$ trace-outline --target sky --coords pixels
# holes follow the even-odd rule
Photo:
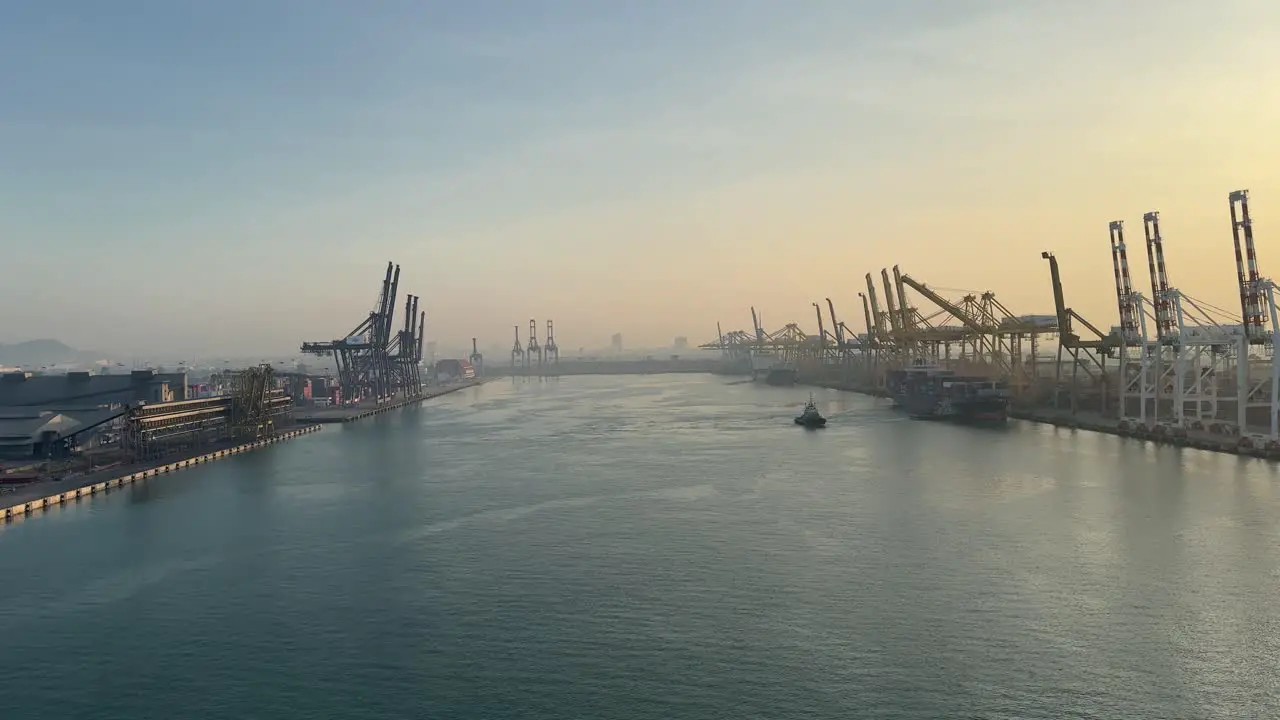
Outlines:
[[[1106,223],[1126,219],[1136,284],[1147,287],[1141,213],[1160,210],[1170,279],[1188,295],[1230,309],[1238,306],[1226,194],[1250,189],[1262,268],[1280,267],[1280,91],[1280,4],[1264,0],[879,0],[430,1],[268,0],[69,0],[0,5],[0,343],[47,337],[108,352],[291,353],[301,341],[342,337],[372,309],[387,260],[402,265],[401,291],[421,295],[430,337],[444,345],[509,344],[513,326],[554,319],[561,348],[602,347],[619,331],[628,346],[711,341],[717,329],[748,328],[753,305],[771,330],[791,321],[816,330],[811,303],[830,296],[846,324],[861,332],[863,274],[892,266],[951,295],[987,289],[1018,314],[1053,313],[1044,249],[1060,258],[1068,304],[1099,326],[1117,324]]]

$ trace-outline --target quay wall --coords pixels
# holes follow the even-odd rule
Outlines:
[[[326,408],[296,408],[294,414],[297,421],[307,423],[346,423],[368,418],[483,384],[488,378],[477,378],[471,380],[439,386],[427,387],[422,394],[409,397],[400,398],[378,405],[358,407]]]
[[[157,476],[169,474],[193,466],[208,463],[221,458],[236,455],[311,433],[320,431],[321,425],[310,425],[282,433],[272,437],[227,448],[124,475],[99,482],[85,485],[6,507],[0,509],[0,517],[6,520],[26,516],[50,507],[65,505],[86,497],[101,494]]]
[[[1194,430],[1176,433],[1155,425],[1144,427],[1096,412],[1079,412],[1074,414],[1053,408],[1016,406],[1010,408],[1009,417],[1016,419],[1077,431],[1087,431],[1113,435],[1140,441],[1176,447],[1184,447],[1270,460],[1280,460],[1280,445],[1256,443],[1249,438]],[[888,397],[883,389],[864,385],[826,381],[811,381],[803,384],[879,397]]]
[[[80,499],[110,492],[157,476],[164,475],[229,456],[236,455],[322,430],[322,423],[347,422],[363,419],[481,384],[485,380],[478,380],[427,389],[422,395],[403,399],[372,408],[347,410],[311,418],[302,413],[296,415],[297,421],[305,425],[262,440],[242,444],[136,471],[98,482],[91,482],[47,495],[0,507],[0,521],[19,519],[50,508],[74,503]]]

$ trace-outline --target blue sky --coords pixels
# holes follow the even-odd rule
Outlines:
[[[808,320],[808,300],[834,294],[856,315],[856,288],[841,282],[897,260],[880,251],[896,243],[894,218],[922,201],[894,188],[962,188],[929,204],[979,234],[983,220],[963,186],[977,174],[990,182],[1034,169],[1025,164],[1045,147],[1082,141],[1099,151],[1130,147],[1107,113],[1141,111],[1144,89],[1208,75],[1229,62],[1264,57],[1277,14],[1256,2],[1072,3],[1020,0],[910,2],[715,0],[658,1],[362,2],[299,0],[83,2],[6,4],[0,21],[0,234],[8,260],[0,300],[15,318],[0,330],[0,342],[47,336],[110,350],[205,352],[287,351],[303,339],[339,336],[371,305],[382,267],[390,258],[404,265],[404,288],[420,293],[441,341],[461,343],[472,335],[506,344],[511,325],[554,316],[567,345],[603,345],[614,330],[645,344],[684,334],[710,340],[717,319],[736,327],[752,302],[779,320]],[[1083,169],[1027,193],[1051,194],[1090,175]],[[1243,42],[1224,34],[1247,11],[1253,26]],[[850,268],[837,272],[820,256],[838,250]],[[937,258],[923,241],[906,258]],[[777,272],[789,290],[761,290]]]
[[[38,3],[6,19],[2,32],[3,90],[18,101],[5,108],[5,155],[18,161],[3,185],[32,215],[63,216],[68,201],[111,218],[166,228],[191,214],[320,204],[332,194],[402,194],[411,181],[422,195],[448,197],[456,179],[526,154],[586,152],[595,135],[606,143],[625,126],[648,126],[664,117],[679,127],[665,143],[704,143],[690,123],[719,113],[733,84],[753,61],[765,65],[782,53],[847,52],[847,45],[903,21],[866,3],[812,2],[796,17],[777,2],[623,2],[298,2],[220,2]],[[636,167],[628,165],[605,177],[576,178],[572,168],[549,184],[524,178],[493,178],[501,185],[534,185],[500,205],[475,196],[422,211],[435,228],[472,223],[475,210],[506,217],[567,202],[585,202],[641,181],[668,190],[681,179],[660,166]],[[935,11],[965,3],[903,3]],[[793,137],[775,142],[790,156]],[[633,155],[629,148],[595,149]],[[701,171],[737,173],[732,166]]]

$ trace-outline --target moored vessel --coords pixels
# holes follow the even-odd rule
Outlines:
[[[915,419],[942,420],[973,424],[1003,424],[1007,421],[1010,396],[1005,382],[983,377],[969,377],[952,374],[920,374],[907,378],[901,386],[901,406]]]
[[[908,389],[918,387],[923,383],[930,382],[935,378],[943,378],[955,376],[954,371],[935,365],[917,361],[913,366],[887,371],[885,381],[887,393],[893,402],[893,407],[905,407]]]
[[[793,365],[782,360],[772,353],[764,352],[757,352],[752,354],[752,376],[754,381],[761,381],[769,385],[778,386],[790,386],[795,385],[798,379],[798,371]]]

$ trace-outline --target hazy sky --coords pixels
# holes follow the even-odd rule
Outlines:
[[[403,265],[402,290],[422,294],[431,336],[446,344],[507,342],[513,324],[554,317],[561,347],[602,346],[618,330],[630,345],[713,339],[716,323],[745,328],[754,303],[771,329],[791,320],[813,325],[810,302],[828,296],[860,332],[862,275],[890,264],[934,286],[991,290],[1019,313],[1050,313],[1053,305],[1041,250],[1054,249],[1063,265],[1069,303],[1100,325],[1116,324],[1106,222],[1123,217],[1137,241],[1144,210],[1162,210],[1170,278],[1190,295],[1236,308],[1226,194],[1251,188],[1263,271],[1280,267],[1280,4],[1270,0],[852,0],[488,1],[222,0],[203,2],[70,0],[3,4],[0,21],[0,342],[54,336],[78,346],[118,351],[213,353],[291,351],[301,340],[340,337],[371,308],[386,261]],[[1148,286],[1141,242],[1132,242],[1138,284]]]

